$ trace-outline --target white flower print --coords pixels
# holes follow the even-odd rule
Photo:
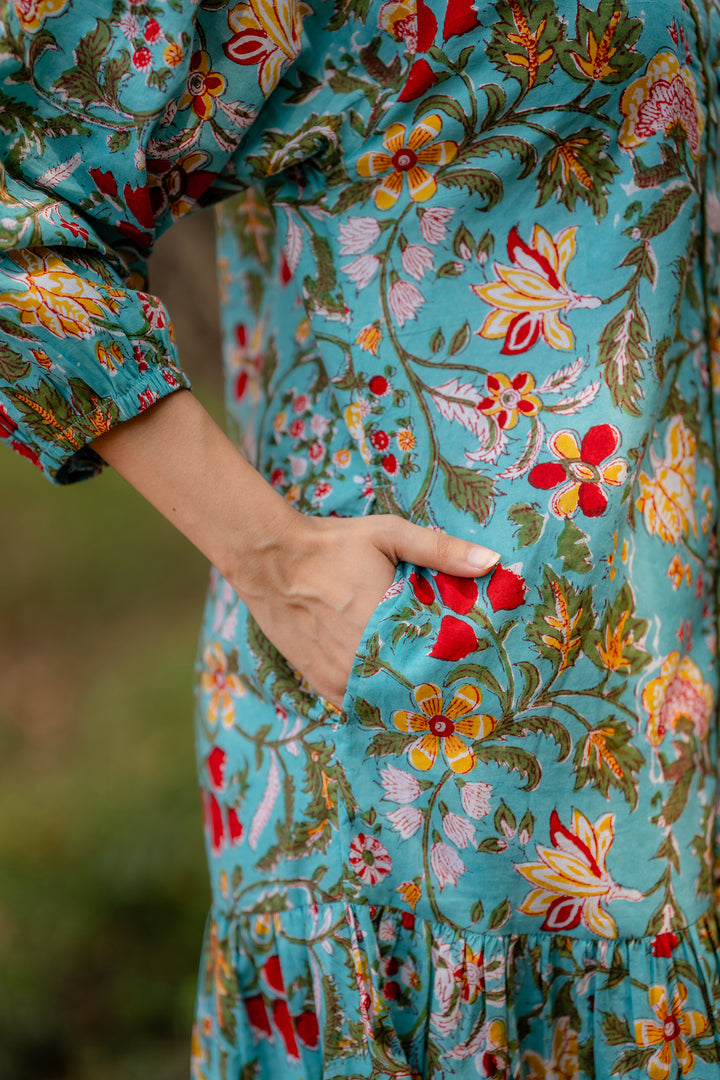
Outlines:
[[[401,254],[401,262],[404,271],[420,282],[426,271],[434,270],[433,255],[429,248],[422,245],[408,244]]]
[[[490,795],[492,791],[492,786],[486,783],[468,782],[461,789],[461,802],[466,813],[475,820],[479,820],[490,813]]]
[[[371,281],[378,269],[380,264],[378,259],[375,255],[369,254],[364,254],[359,256],[350,263],[341,268],[360,289],[366,287]]]
[[[451,812],[444,815],[442,822],[443,831],[448,838],[460,848],[465,848],[469,846],[475,846],[475,830],[471,823],[465,818],[457,814]]]
[[[410,803],[417,799],[421,792],[421,788],[417,779],[411,774],[392,765],[381,769],[382,784],[385,792],[385,797],[397,803],[404,804]]]
[[[423,238],[427,243],[438,244],[445,239],[447,231],[447,224],[454,213],[454,209],[441,207],[431,207],[420,214],[420,231]]]
[[[400,280],[391,285],[388,298],[390,309],[402,328],[408,319],[415,319],[417,310],[424,302],[424,297],[413,283]]]
[[[375,242],[380,234],[379,222],[374,217],[350,217],[346,224],[340,224],[339,229],[341,244],[339,254],[343,256],[362,254]]]
[[[423,816],[421,811],[417,807],[403,806],[385,815],[392,823],[394,827],[400,834],[403,839],[407,839],[416,833],[421,826],[423,821]]]
[[[455,850],[443,842],[437,842],[432,845],[430,856],[431,866],[442,890],[448,884],[455,886],[459,878],[466,868],[462,860]]]

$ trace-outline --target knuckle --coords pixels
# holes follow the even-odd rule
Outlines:
[[[452,540],[446,533],[434,533],[434,541],[435,551],[438,559],[443,560],[447,559],[450,556],[452,548]]]

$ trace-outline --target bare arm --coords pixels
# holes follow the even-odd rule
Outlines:
[[[310,517],[297,512],[251,466],[191,393],[181,390],[92,442],[96,451],[209,558],[247,604],[264,633],[325,699],[340,707],[353,658],[369,616],[392,581],[396,563],[401,560],[468,578],[488,572],[500,556],[490,549],[437,533],[389,514],[351,519]]]

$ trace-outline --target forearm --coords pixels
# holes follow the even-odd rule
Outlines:
[[[263,579],[268,569],[281,559],[282,540],[298,515],[246,460],[195,397],[186,391],[178,391],[154,405],[151,409],[92,441],[97,452],[197,547],[229,579],[245,599],[251,599],[268,581]]]

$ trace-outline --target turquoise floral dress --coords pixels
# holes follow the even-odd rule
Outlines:
[[[195,207],[218,201],[228,430],[259,470],[303,514],[354,516],[388,512],[496,547],[504,557],[491,576],[469,581],[402,564],[359,644],[342,711],[320,699],[263,635],[228,583],[212,573],[197,663],[197,750],[213,897],[202,961],[191,1062],[194,1080],[442,1078],[720,1078],[720,949],[713,876],[717,791],[718,507],[720,348],[718,141],[719,7],[712,0],[206,0],[20,0],[4,5],[0,44],[0,202],[0,434],[59,484],[93,475],[103,466],[88,441],[184,385],[165,309],[145,288],[144,265],[155,234]]]

